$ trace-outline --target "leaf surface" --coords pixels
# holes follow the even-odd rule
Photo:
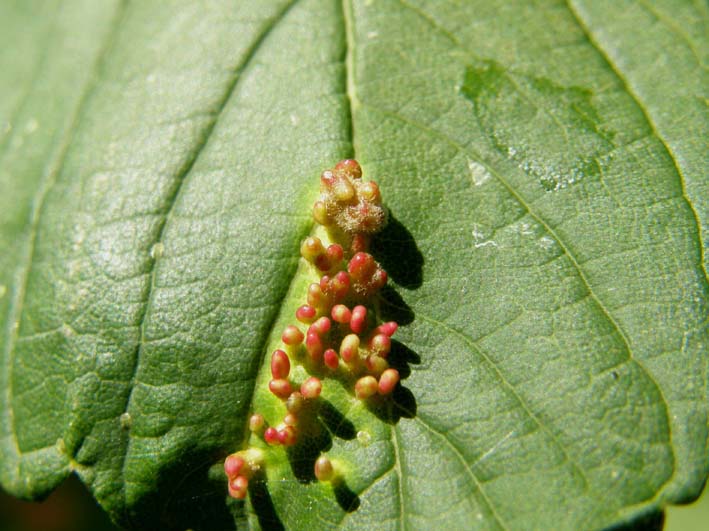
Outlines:
[[[697,496],[707,475],[707,178],[707,8],[693,2],[469,2],[284,0],[256,2],[97,3],[8,2],[0,6],[0,306],[3,317],[0,375],[0,477],[3,487],[19,497],[41,497],[75,471],[119,524],[136,528],[261,528],[456,529],[602,528],[635,519]],[[303,301],[312,273],[297,259],[300,240],[311,231],[310,206],[317,194],[317,173],[349,155],[361,161],[366,176],[379,182],[392,219],[373,248],[393,280],[379,302],[381,317],[402,320],[395,353],[406,377],[389,411],[364,406],[335,381],[325,382],[323,428],[301,455],[270,452],[264,482],[254,487],[248,504],[228,501],[218,462],[245,443],[246,417],[254,408],[269,415],[279,406],[266,389],[269,374],[263,357],[279,344],[280,331]],[[312,453],[325,448],[346,472],[339,486],[308,481]]]

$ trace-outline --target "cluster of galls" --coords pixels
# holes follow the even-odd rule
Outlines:
[[[363,182],[360,164],[353,160],[345,160],[321,175],[321,195],[312,208],[315,221],[325,226],[332,243],[326,247],[318,237],[309,237],[301,244],[301,255],[320,274],[320,280],[308,286],[307,302],[295,311],[297,323],[286,326],[281,335],[283,346],[271,353],[269,391],[284,402],[285,410],[282,422],[276,426],[267,426],[264,417],[257,412],[250,417],[249,429],[269,445],[291,446],[297,443],[299,414],[312,414],[313,408],[304,407],[319,397],[322,391],[321,378],[310,376],[298,386],[291,380],[291,361],[302,364],[308,372],[337,378],[352,385],[354,395],[359,399],[365,400],[376,395],[390,395],[399,381],[399,371],[389,367],[387,358],[391,349],[391,338],[398,326],[396,322],[376,323],[372,312],[366,306],[387,281],[387,274],[368,251],[371,236],[386,224],[386,212],[382,204],[378,186],[372,181]],[[263,451],[251,448],[231,455],[225,460],[225,471],[229,480],[229,494],[238,499],[245,498],[249,479],[261,465]],[[333,462],[322,454],[315,462],[314,473],[320,481],[332,481],[337,475]]]
[[[321,176],[320,196],[313,206],[313,217],[315,221],[327,228],[333,240],[343,242],[350,250],[351,255],[367,250],[371,236],[379,231],[386,223],[387,217],[386,210],[382,204],[379,186],[374,181],[363,181],[361,166],[354,160],[348,159],[339,162],[333,169],[324,171]]]
[[[224,467],[228,480],[228,490],[230,495],[237,499],[242,499],[246,497],[249,479],[260,470],[263,462],[263,452],[255,448],[250,448],[230,455],[225,459]]]

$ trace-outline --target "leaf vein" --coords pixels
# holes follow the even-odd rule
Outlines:
[[[123,20],[125,1],[119,3],[113,18],[113,22],[93,64],[93,75],[89,76],[66,127],[56,148],[50,156],[45,173],[41,180],[34,198],[23,254],[15,273],[12,297],[9,304],[6,335],[7,339],[4,348],[4,369],[7,375],[7,386],[5,392],[6,423],[16,456],[15,463],[18,477],[20,473],[20,456],[24,455],[20,449],[16,431],[14,410],[12,402],[13,394],[13,370],[16,344],[18,339],[22,312],[24,306],[26,291],[29,280],[41,218],[46,200],[64,166],[66,156],[72,143],[77,128],[87,105],[98,84],[98,73],[114,42]]]
[[[457,336],[475,350],[492,369],[499,380],[506,387],[528,417],[544,432],[549,436],[551,440],[563,453],[567,462],[578,472],[583,480],[585,489],[590,489],[590,484],[584,469],[570,456],[565,445],[559,440],[555,433],[534,414],[524,398],[519,394],[514,386],[509,382],[500,369],[497,363],[495,363],[476,341],[463,332],[447,324],[432,317],[422,314],[418,311],[417,315],[429,322],[436,325]]]
[[[433,427],[419,416],[412,418],[420,425],[433,434],[439,437],[451,450],[456,457],[461,463],[468,474],[473,481],[490,511],[493,517],[502,529],[508,530],[509,528],[498,513],[494,506],[482,487],[482,483],[474,473],[471,466],[467,461],[457,446],[443,433]]]
[[[617,65],[612,61],[610,56],[594,36],[581,15],[573,5],[572,0],[566,0],[566,5],[571,15],[585,36],[588,42],[598,53],[621,84],[628,95],[635,101],[652,133],[652,136],[660,142],[671,161],[681,188],[682,196],[694,219],[698,237],[700,256],[705,256],[704,239],[699,214],[690,199],[687,192],[686,179],[678,163],[677,158],[669,144],[660,133],[647,106],[636,91],[632,88],[630,82]],[[700,260],[700,265],[704,274],[705,281],[709,281],[709,275],[704,260]]]
[[[462,145],[447,135],[426,125],[395,112],[380,108],[366,102],[361,103],[380,113],[401,121],[430,135],[438,136],[460,152],[474,157],[482,163],[486,168],[510,194],[528,213],[557,243],[567,257],[577,273],[588,294],[604,317],[616,331],[629,360],[632,360],[655,387],[662,401],[666,417],[669,421],[670,417],[669,405],[659,384],[653,375],[634,355],[630,346],[630,342],[625,332],[609,310],[595,292],[586,276],[582,267],[569,248],[553,229],[484,157],[470,148]],[[671,444],[671,431],[669,435],[674,462],[674,450]]]
[[[404,484],[405,486],[401,463],[401,459],[396,426],[390,426],[391,436],[391,440],[394,451],[394,467],[396,471],[398,481],[399,507],[399,518],[402,531],[406,530],[406,520],[405,501],[406,497],[404,491]]]
[[[213,132],[229,101],[236,90],[243,73],[251,63],[265,41],[272,32],[286,16],[298,0],[291,0],[272,18],[266,22],[239,64],[234,70],[232,77],[225,88],[224,92],[213,113],[209,113],[211,120],[207,125],[189,158],[177,173],[174,186],[166,198],[167,205],[162,221],[159,225],[154,244],[161,242],[166,228],[173,212],[181,191],[200,155],[208,144]],[[132,363],[132,374],[130,378],[130,390],[125,402],[124,413],[130,410],[144,346],[147,342],[146,337],[146,329],[147,319],[155,291],[156,257],[151,260],[149,270],[149,281],[146,291],[144,308],[139,317],[140,339],[134,351]],[[123,455],[123,461],[120,468],[123,480],[122,485],[124,497],[127,495],[126,488],[125,474],[133,435],[129,433],[126,450]]]

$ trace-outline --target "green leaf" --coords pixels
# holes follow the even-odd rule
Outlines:
[[[707,75],[709,10],[703,2],[586,0],[428,2],[412,0],[209,2],[15,1],[0,4],[0,478],[3,488],[22,498],[42,498],[73,471],[118,523],[133,528],[217,529],[239,527],[398,529],[590,529],[654,520],[665,505],[696,498],[708,474],[707,349],[709,215]],[[389,412],[363,406],[336,382],[325,382],[325,427],[295,456],[277,448],[267,455],[266,483],[255,483],[248,503],[228,501],[220,461],[245,443],[246,419],[253,407],[268,413],[274,406],[263,361],[303,298],[311,274],[298,258],[299,242],[311,231],[310,206],[318,193],[318,172],[351,155],[380,186],[392,220],[373,247],[392,279],[380,302],[382,316],[403,320],[395,353],[406,377]],[[345,483],[336,487],[307,480],[313,452],[323,447],[345,468]]]

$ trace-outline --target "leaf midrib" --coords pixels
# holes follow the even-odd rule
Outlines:
[[[342,0],[342,8],[347,44],[345,65],[347,96],[350,113],[350,134],[353,152],[352,157],[357,159],[357,141],[354,111],[364,105],[357,95],[354,58],[355,38],[352,0]],[[374,479],[357,494],[360,495],[369,489],[387,473],[395,471],[398,479],[397,484],[398,495],[397,502],[399,506],[399,519],[402,529],[406,529],[406,515],[404,481],[400,447],[398,443],[398,428],[395,424],[390,426],[391,440],[394,450],[393,465],[390,469]],[[489,507],[491,513],[501,527],[505,529],[506,527],[491,501],[483,491],[481,482],[467,464],[457,448],[451,446],[478,488],[485,502]],[[418,422],[423,424],[427,429],[444,438],[448,444],[453,445],[447,438],[420,419],[412,415]],[[337,528],[341,527],[349,513],[345,512]],[[399,0],[401,4],[410,9],[414,9],[402,0]]]

